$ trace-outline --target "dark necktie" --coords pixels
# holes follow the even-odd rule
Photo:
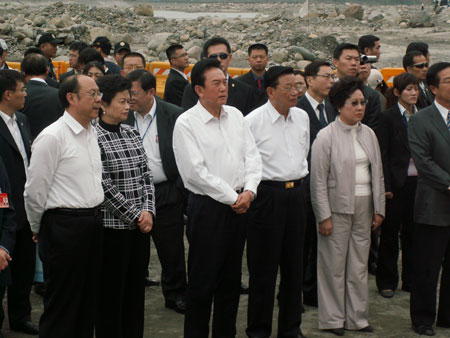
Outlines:
[[[406,116],[406,110],[404,114],[401,114],[402,118],[403,121],[406,127],[408,128],[408,120]]]
[[[450,112],[449,110],[447,117],[447,127],[449,130],[450,132]]]
[[[257,86],[259,91],[263,90],[262,89],[262,80],[259,76],[257,79]]]
[[[317,107],[317,108],[319,111],[319,119],[321,126],[321,128],[323,128],[327,126],[327,122],[325,118],[324,110],[324,106],[321,102]]]

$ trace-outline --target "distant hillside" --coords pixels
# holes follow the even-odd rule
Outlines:
[[[355,3],[373,5],[420,5],[422,2],[426,5],[431,5],[433,0],[366,0],[360,0],[356,1],[348,0],[310,0],[310,4],[325,3],[333,3],[340,4],[351,3]],[[147,2],[154,3],[224,3],[222,2],[231,3],[272,3],[276,2],[285,3],[298,3],[300,4],[305,2],[305,0],[239,0],[176,0],[147,0]],[[128,0],[131,2],[142,2],[142,0],[138,1]]]

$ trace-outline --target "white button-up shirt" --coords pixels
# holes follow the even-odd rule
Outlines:
[[[7,114],[1,111],[0,110],[0,114],[11,134],[23,159],[24,165],[25,173],[27,173],[28,165],[28,159],[22,137],[16,118],[15,113],[12,118]]]
[[[206,195],[223,204],[232,205],[236,202],[238,195],[235,190],[243,188],[256,194],[258,185],[261,179],[261,159],[250,131],[244,123],[242,113],[234,107],[223,105],[220,114],[220,119],[216,118],[204,108],[199,100],[196,105],[181,115],[176,122],[173,135],[173,145],[176,162],[183,181],[186,188],[196,194]]]
[[[152,172],[153,178],[153,183],[155,184],[167,181],[167,177],[164,172],[160,153],[158,136],[156,107],[157,103],[155,99],[152,107],[149,113],[143,117],[138,113],[134,111],[135,121],[135,127],[138,131],[142,139],[143,145],[148,158],[148,164]]]
[[[308,168],[307,157],[309,150],[309,135],[310,131],[309,124],[309,117],[305,111],[296,107],[290,108],[286,120],[273,106],[269,100],[266,104],[256,109],[245,117],[245,122],[249,127],[254,137],[258,149],[261,155],[263,165],[262,176],[262,180],[285,181],[296,180],[304,177],[309,173]]]
[[[318,108],[318,105],[321,103],[323,104],[323,107],[324,117],[327,123],[328,123],[327,114],[325,107],[325,101],[321,102],[319,102],[318,102],[307,92],[306,91],[305,96],[308,100],[314,110],[318,120],[320,121],[320,112]]]
[[[440,104],[435,100],[434,103],[436,107],[440,113],[445,123],[447,124],[448,112],[449,114],[450,110],[446,108]]]
[[[97,140],[96,130],[90,125],[86,129],[66,111],[62,117],[41,132],[33,143],[32,150],[33,154],[25,187],[24,199],[26,212],[33,232],[39,232],[40,222],[45,210],[56,208],[91,208],[99,205],[105,199],[101,183],[102,175],[102,167],[100,151]]]

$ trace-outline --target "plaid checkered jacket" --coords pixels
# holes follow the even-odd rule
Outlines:
[[[102,177],[102,184],[105,195],[105,199],[102,206],[104,219],[103,223],[105,228],[124,229],[134,229],[137,227],[136,222],[143,210],[148,211],[155,214],[155,208],[154,187],[150,168],[148,166],[147,156],[143,147],[142,141],[138,132],[128,125],[110,126],[101,121],[96,126],[103,168]]]

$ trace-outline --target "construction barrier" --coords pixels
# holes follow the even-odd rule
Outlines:
[[[170,70],[170,66],[169,62],[152,61],[151,63],[147,62],[145,68],[151,72],[156,77],[157,83],[156,94],[162,98],[164,95],[165,84]],[[384,79],[388,86],[392,87],[393,83],[393,78],[400,73],[404,72],[403,68],[382,68],[380,71]],[[70,69],[67,61],[53,61],[57,78],[62,74],[66,72]],[[230,77],[235,78],[248,72],[249,68],[235,68],[231,67],[227,69]],[[15,69],[20,70],[20,62],[7,62],[9,67]],[[193,65],[191,63],[188,68],[185,69],[185,73],[189,79]]]

